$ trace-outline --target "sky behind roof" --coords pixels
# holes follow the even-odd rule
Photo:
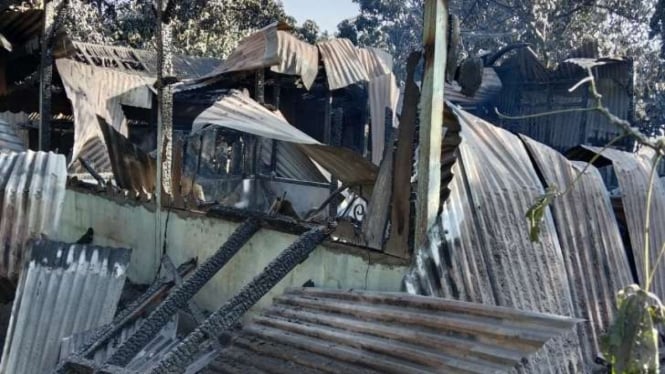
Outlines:
[[[337,30],[337,24],[345,19],[357,16],[359,12],[358,4],[352,2],[352,0],[282,0],[286,13],[296,18],[299,24],[308,19],[315,21],[319,26],[322,32],[327,31],[332,34]]]

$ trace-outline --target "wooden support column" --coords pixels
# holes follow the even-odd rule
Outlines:
[[[166,250],[165,238],[166,234],[165,222],[162,211],[162,207],[171,205],[171,199],[173,195],[173,155],[173,128],[172,124],[173,106],[173,91],[168,83],[173,79],[172,56],[172,30],[169,17],[165,13],[165,9],[169,8],[167,4],[173,0],[159,0],[155,1],[157,17],[156,27],[157,39],[157,56],[158,60],[157,79],[157,171],[155,194],[156,205],[155,224],[155,251],[154,258],[155,272],[158,271],[162,252]]]
[[[52,98],[53,55],[52,48],[55,35],[57,13],[61,10],[63,4],[63,0],[51,0],[44,3],[44,24],[42,32],[41,45],[40,72],[40,99],[39,97],[40,109],[39,138],[39,150],[46,151],[50,150],[50,122],[51,118]]]
[[[446,46],[448,13],[447,8],[447,0],[425,0],[423,41],[424,45],[425,73],[422,87],[418,168],[415,238],[414,249],[421,245],[426,236],[428,230],[434,223],[439,210],[440,200],[440,162],[442,142],[444,134],[443,122],[444,100],[444,86],[446,66]]]

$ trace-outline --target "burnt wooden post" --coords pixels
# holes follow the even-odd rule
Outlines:
[[[419,246],[425,237],[429,228],[434,224],[440,203],[440,164],[442,141],[444,134],[443,122],[444,100],[444,86],[446,66],[446,46],[448,13],[447,8],[447,0],[425,0],[423,41],[424,45],[425,73],[422,87],[419,153],[418,164],[418,197],[416,206],[415,247]]]
[[[157,173],[155,187],[156,206],[155,223],[155,272],[159,269],[159,259],[165,248],[165,237],[161,207],[169,205],[170,198],[173,194],[173,171],[172,167],[173,131],[172,121],[173,109],[173,90],[168,84],[173,77],[172,58],[172,29],[170,25],[170,17],[165,11],[170,8],[172,0],[155,0],[157,18],[156,26],[157,36],[157,56],[158,62],[156,89],[157,87]]]
[[[46,151],[50,150],[50,125],[52,105],[52,87],[53,65],[53,55],[52,48],[55,36],[56,23],[56,19],[64,4],[64,0],[51,0],[44,3],[44,23],[42,33],[42,37],[40,63],[40,97],[39,101],[40,105],[39,140],[39,150]]]
[[[261,104],[265,104],[265,72],[262,68],[256,71],[255,86],[255,98],[257,102]]]

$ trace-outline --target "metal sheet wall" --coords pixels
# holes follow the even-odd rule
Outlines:
[[[61,340],[67,336],[101,326],[112,321],[125,279],[131,251],[127,249],[119,249],[67,244],[42,240],[33,243],[31,250],[31,258],[22,273],[4,346],[0,371],[4,373],[49,373],[57,364]]]
[[[2,193],[2,198],[0,206],[0,240],[3,244],[0,260],[0,276],[17,281],[23,264],[28,239],[37,237],[41,234],[48,235],[55,235],[59,225],[64,199],[67,174],[65,156],[52,153],[27,151],[22,153],[10,153],[0,154],[0,189]]]

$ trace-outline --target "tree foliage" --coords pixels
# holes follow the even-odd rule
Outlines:
[[[308,42],[315,42],[322,37],[317,24],[309,19],[297,28],[295,19],[287,15],[280,1],[270,0],[191,0],[174,2],[171,24],[173,28],[173,49],[175,53],[183,54],[224,58],[234,49],[242,38],[254,31],[277,21],[283,21],[293,26],[295,34]],[[103,42],[129,46],[136,48],[155,49],[155,29],[156,15],[151,0],[68,0],[66,22],[67,29],[71,36],[78,40],[98,43]]]

